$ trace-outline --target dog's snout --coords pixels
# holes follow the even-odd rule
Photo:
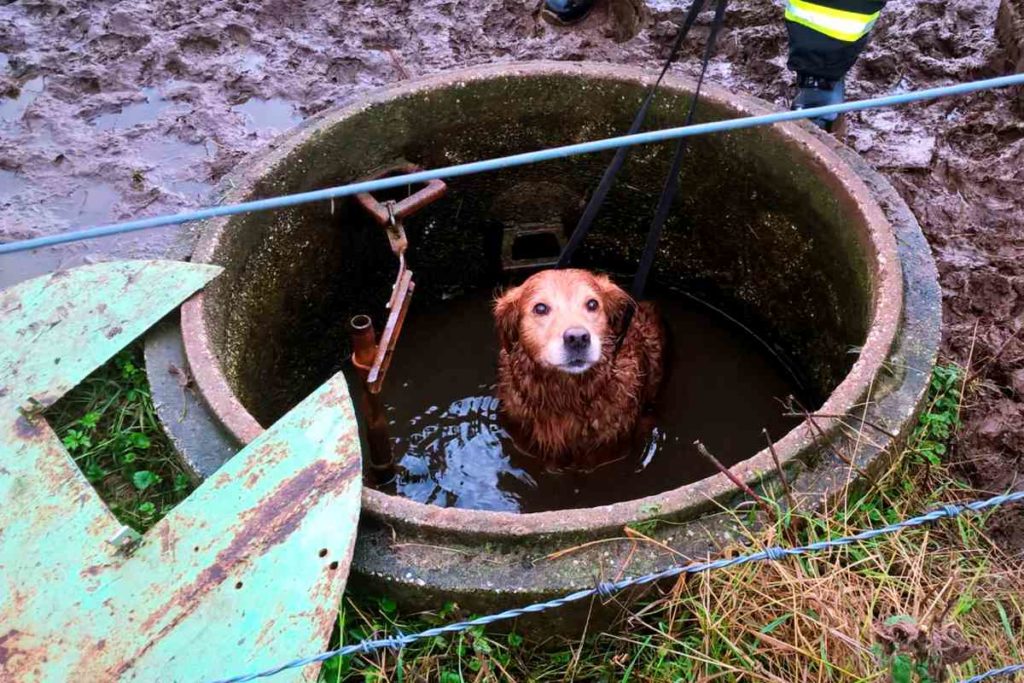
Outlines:
[[[566,348],[572,351],[582,351],[587,349],[590,344],[590,333],[585,329],[577,327],[566,330],[563,335],[563,340]]]

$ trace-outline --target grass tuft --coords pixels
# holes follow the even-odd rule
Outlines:
[[[122,352],[87,378],[48,411],[47,417],[72,457],[119,520],[141,532],[152,526],[193,490],[193,484],[175,456],[174,450],[159,424],[152,402],[143,366],[141,347],[135,346]]]

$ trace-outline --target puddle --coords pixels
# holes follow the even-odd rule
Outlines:
[[[142,92],[146,97],[146,101],[133,103],[122,107],[120,111],[100,115],[93,119],[92,123],[97,129],[110,131],[125,129],[143,123],[155,121],[161,113],[171,107],[173,103],[162,98],[158,88],[142,88]]]
[[[199,144],[182,142],[178,140],[166,137],[142,141],[136,152],[137,156],[157,170],[173,173],[180,170],[199,160],[207,157],[208,153],[206,146]]]
[[[259,98],[251,98],[244,103],[233,106],[231,110],[242,116],[247,130],[252,132],[261,131],[283,131],[293,127],[304,119],[296,110],[294,106],[290,101],[278,98],[263,99]]]
[[[77,188],[64,199],[56,201],[55,206],[59,214],[70,217],[74,225],[83,226],[91,226],[112,221],[114,217],[114,207],[121,197],[120,193],[112,186],[105,183],[90,183],[82,187]]]
[[[498,402],[493,393],[497,349],[490,309],[490,290],[450,301],[441,308],[412,309],[384,391],[393,452],[398,464],[398,477],[390,492],[437,506],[516,512],[528,512],[597,506],[652,495],[714,474],[717,470],[698,455],[692,443],[699,438],[727,466],[751,456],[764,447],[762,427],[778,439],[796,424],[784,416],[779,400],[799,392],[783,367],[761,344],[738,326],[699,304],[673,296],[656,296],[670,329],[669,378],[650,435],[622,453],[623,458],[589,473],[552,473],[513,443],[498,417]]]
[[[198,162],[212,157],[215,151],[206,145],[182,142],[172,138],[163,137],[142,142],[136,153],[147,169],[144,173],[144,177],[147,182],[193,199],[203,198],[212,191],[213,185],[195,176],[195,167]]]
[[[23,84],[18,97],[12,99],[8,98],[0,99],[0,121],[7,123],[14,123],[20,121],[26,111],[44,90],[44,77],[40,76],[32,79]]]

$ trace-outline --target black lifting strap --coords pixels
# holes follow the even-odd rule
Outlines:
[[[631,293],[636,301],[642,297],[647,279],[655,257],[660,236],[678,189],[678,178],[687,147],[688,138],[680,138],[676,145],[670,169],[661,193],[655,214],[650,226],[644,251],[633,282]],[[606,169],[598,186],[586,207],[558,262],[558,268],[568,267],[574,253],[588,232],[625,160],[632,148],[622,147],[617,150],[612,161]],[[657,79],[648,92],[627,134],[639,132],[658,87],[680,51],[683,42],[707,0],[694,0],[678,33],[667,60]],[[723,23],[727,0],[719,0],[703,55],[700,74],[684,125],[690,125],[694,117],[700,92],[719,31]],[[624,338],[634,314],[634,307],[630,306],[626,312],[618,340],[619,345]]]

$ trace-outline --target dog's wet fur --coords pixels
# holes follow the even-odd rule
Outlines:
[[[529,452],[556,467],[591,469],[607,459],[615,446],[633,437],[645,412],[654,403],[663,379],[664,325],[654,305],[647,302],[637,305],[631,324],[617,353],[615,347],[625,314],[631,303],[629,295],[605,275],[574,269],[541,271],[497,298],[494,309],[500,345],[497,392],[502,413],[513,434]]]

